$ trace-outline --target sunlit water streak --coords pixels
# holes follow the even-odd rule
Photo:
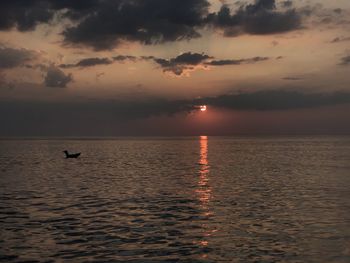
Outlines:
[[[350,262],[350,137],[257,138],[211,137],[202,136],[198,138],[136,138],[105,140],[18,140],[0,141],[0,261],[9,262],[37,261],[42,262],[199,262]],[[81,158],[74,160],[65,160],[61,151],[65,149],[82,152]]]

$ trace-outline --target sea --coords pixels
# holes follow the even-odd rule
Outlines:
[[[350,262],[350,136],[327,136],[227,137],[199,136],[194,137],[46,138],[0,139],[0,262],[11,262],[207,262]],[[78,159],[65,159],[64,150],[82,153]]]

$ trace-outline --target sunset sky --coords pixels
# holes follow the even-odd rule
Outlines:
[[[350,134],[350,0],[301,0],[289,1],[259,0],[255,1],[241,0],[76,0],[1,0],[0,8],[0,136],[95,136],[144,135],[211,135],[260,134]],[[201,111],[199,105],[207,105],[207,111]]]

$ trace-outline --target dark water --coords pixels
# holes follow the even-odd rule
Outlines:
[[[134,262],[350,262],[350,137],[268,138],[237,138],[204,137],[194,138],[90,140],[0,140],[0,262],[38,262]],[[83,152],[81,158],[76,160],[65,160],[62,151],[66,149]]]

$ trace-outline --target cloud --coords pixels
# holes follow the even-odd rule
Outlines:
[[[112,1],[104,0],[77,0],[73,1],[65,0],[1,0],[0,5],[0,30],[9,30],[15,28],[20,31],[34,30],[38,24],[49,23],[53,20],[62,21],[67,18],[71,23],[64,23],[64,27],[62,32],[64,45],[89,47],[98,50],[110,50],[126,42],[137,42],[147,45],[193,39],[201,37],[201,29],[221,29],[225,36],[232,37],[242,34],[264,35],[268,34],[285,33],[304,27],[304,18],[313,14],[325,23],[331,21],[341,22],[344,16],[342,10],[338,9],[327,10],[322,8],[308,5],[302,8],[293,8],[293,1],[283,1],[276,4],[276,0],[257,0],[253,3],[248,4],[243,1],[237,1],[232,9],[222,1],[223,5],[218,12],[209,13],[210,5],[209,0],[116,0]]]
[[[74,64],[60,64],[59,67],[64,68],[83,67],[90,67],[98,65],[108,65],[113,63],[113,61],[111,59],[107,58],[85,58],[87,59],[83,59]]]
[[[162,98],[146,97],[131,100],[113,99],[115,100],[65,101],[48,102],[40,101],[33,101],[25,103],[21,101],[3,101],[0,105],[1,112],[8,112],[11,119],[15,113],[21,119],[26,122],[32,119],[37,121],[38,114],[41,118],[40,123],[51,123],[60,119],[60,124],[76,124],[77,121],[89,119],[89,123],[94,122],[98,128],[103,122],[108,123],[112,120],[116,122],[122,122],[159,116],[171,116],[180,113],[190,113],[198,110],[198,105],[205,105],[212,107],[238,111],[253,111],[257,112],[272,111],[281,111],[316,108],[327,106],[335,106],[343,104],[350,104],[350,92],[322,93],[306,93],[295,91],[273,90],[262,91],[233,94],[226,94],[214,97],[206,97],[197,99],[171,100]],[[4,113],[3,117],[8,116]],[[28,125],[31,126],[29,121]]]
[[[128,55],[120,55],[113,57],[114,62],[115,61],[122,62],[126,60],[131,60],[129,61],[135,62],[138,58],[134,56]]]
[[[30,61],[38,57],[38,54],[34,51],[29,50],[25,49],[17,49],[6,47],[1,47],[0,45],[0,69],[6,69],[13,68],[21,66],[24,66],[25,63]]]
[[[286,90],[268,90],[266,91],[261,91],[232,94],[226,94],[213,97],[207,97],[195,99],[181,100],[170,100],[162,98],[154,98],[150,97],[136,100],[119,100],[97,101],[75,103],[69,107],[76,107],[78,111],[89,111],[89,109],[100,109],[109,115],[125,120],[148,118],[153,116],[172,115],[179,113],[188,113],[198,110],[198,105],[207,105],[207,106],[234,110],[239,111],[279,111],[303,109],[317,108],[327,106],[334,106],[344,104],[350,104],[350,92],[320,93],[306,93],[298,91]]]
[[[341,61],[339,65],[345,65],[343,66],[350,65],[350,55],[344,57],[343,58],[342,56]]]
[[[37,25],[50,22],[58,12],[58,11],[63,12],[63,17],[67,17],[73,20],[78,19],[88,14],[88,11],[92,12],[93,8],[101,2],[100,0],[77,0],[73,1],[65,0],[2,0],[0,3],[0,30],[8,30],[15,28],[20,31],[25,31],[34,30]]]
[[[209,105],[217,107],[238,110],[253,110],[264,111],[285,110],[309,108],[313,108],[325,106],[331,106],[341,104],[350,104],[350,93],[346,92],[324,93],[309,93],[309,94],[296,91],[272,90],[267,91],[259,91],[251,93],[244,93],[228,95],[223,95],[215,97],[210,97],[198,99],[193,101],[193,105]]]
[[[210,5],[207,0],[146,0],[115,0],[111,1],[103,0],[2,0],[0,3],[0,30],[8,30],[15,28],[20,31],[25,31],[34,30],[36,26],[42,23],[48,23],[55,18],[61,20],[67,18],[72,20],[71,26],[67,26],[62,33],[64,36],[66,44],[81,45],[92,47],[96,50],[112,49],[119,44],[126,41],[136,41],[145,44],[152,44],[196,38],[200,37],[200,33],[196,29],[203,26],[203,19],[208,13],[208,9]]]
[[[8,30],[14,27],[21,31],[33,30],[38,24],[50,22],[55,15],[58,19],[67,18],[74,22],[64,28],[63,33],[65,45],[79,45],[91,47],[97,50],[105,50],[112,49],[125,41],[138,42],[146,45],[193,39],[201,36],[199,31],[209,25],[223,29],[226,36],[233,36],[244,33],[253,34],[269,34],[286,32],[300,28],[301,24],[301,16],[285,2],[284,6],[289,8],[285,10],[276,10],[275,0],[258,0],[253,4],[242,4],[237,10],[233,11],[227,6],[223,5],[220,12],[209,14],[210,3],[206,0],[117,0],[113,1],[95,0],[82,1],[37,0],[28,1],[20,0],[5,0],[0,2],[0,30]]]
[[[15,27],[20,31],[24,31],[31,30],[35,28],[37,24],[41,23],[45,23],[49,21],[53,16],[53,12],[48,9],[48,3],[44,1],[41,2],[37,1],[9,1],[5,0],[0,2],[0,30],[8,30]]]
[[[288,1],[283,1],[282,4],[283,7],[289,8],[293,6],[293,2],[290,0],[286,0]]]
[[[236,65],[246,64],[250,64],[257,63],[257,62],[269,60],[271,58],[265,57],[256,57],[252,58],[245,59],[231,60],[233,59],[225,60],[213,60],[209,62],[206,63],[207,65],[216,66]]]
[[[147,58],[152,58],[154,62],[161,66],[164,72],[171,72],[176,75],[182,75],[184,71],[194,69],[195,66],[201,65],[206,61],[212,57],[209,56],[205,54],[203,54],[187,52],[180,55],[174,58],[168,59],[149,57]]]
[[[134,56],[128,55],[120,55],[110,58],[105,58],[107,57],[101,58],[96,57],[92,58],[86,58],[81,60],[74,64],[60,64],[59,67],[64,68],[70,68],[79,67],[83,68],[86,67],[90,67],[100,65],[109,65],[116,61],[117,62],[123,62],[127,60],[134,62],[136,62],[138,58]]]
[[[186,72],[194,70],[198,68],[205,68],[209,66],[225,66],[232,65],[251,64],[264,61],[271,59],[267,57],[257,57],[242,59],[232,59],[214,60],[214,57],[203,53],[198,53],[186,52],[173,58],[165,59],[167,58],[160,58],[153,56],[142,56],[138,57],[130,55],[120,55],[109,58],[86,58],[81,60],[76,63],[72,64],[60,64],[59,66],[60,68],[89,67],[100,65],[109,65],[115,62],[121,62],[128,61],[133,62],[142,61],[152,61],[160,66],[163,72],[169,72],[178,76],[182,75]]]
[[[337,8],[333,10],[335,13],[340,14],[343,12],[343,9],[339,8]]]
[[[196,38],[200,37],[200,33],[195,28],[203,25],[203,18],[207,15],[209,4],[206,0],[150,0],[146,1],[142,0],[120,0],[116,1],[100,1],[88,15],[76,25],[66,28],[63,33],[67,44],[83,45],[92,47],[96,50],[112,49],[119,44],[125,41],[136,41],[146,45],[174,41]]]
[[[143,59],[148,60],[152,60],[156,63],[162,68],[164,72],[170,72],[178,76],[182,75],[186,72],[200,68],[205,68],[208,66],[221,66],[236,65],[257,63],[258,62],[270,59],[266,57],[258,57],[243,59],[232,59],[214,60],[214,57],[207,55],[203,53],[194,53],[188,52],[180,55],[174,58],[167,59],[152,57],[154,56],[143,57]]]
[[[106,58],[86,58],[88,59],[83,59],[79,61],[76,65],[78,67],[88,67],[98,65],[107,65],[112,63],[112,61],[110,59]]]
[[[263,35],[268,34],[283,33],[298,29],[300,29],[302,24],[302,19],[300,14],[295,9],[277,10],[275,0],[256,0],[254,4],[246,4],[242,5],[232,14],[231,10],[227,5],[223,5],[218,13],[208,16],[208,20],[216,27],[221,28],[224,32],[224,36],[235,36],[246,33],[250,34]],[[287,5],[286,7],[291,7]]]
[[[321,3],[317,3],[313,5],[307,5],[303,7],[299,8],[299,13],[306,17],[308,17],[311,23],[309,25],[313,27],[318,26],[319,26],[330,29],[333,28],[339,28],[339,25],[348,25],[350,22],[348,19],[348,13],[339,8],[333,9],[324,7]]]
[[[298,125],[303,132],[305,122],[299,123],[299,118],[303,118],[306,111],[295,111],[307,109],[317,109],[317,111],[312,111],[311,120],[323,113],[328,113],[329,118],[336,121],[328,123],[329,128],[334,126],[331,124],[341,124],[338,131],[343,131],[347,116],[345,112],[349,109],[350,101],[350,92],[322,93],[306,93],[294,91],[272,90],[268,91],[245,92],[193,99],[171,100],[146,96],[123,99],[100,99],[88,100],[81,97],[73,100],[54,100],[46,101],[42,100],[30,101],[17,100],[13,97],[9,99],[2,99],[0,105],[0,122],[10,124],[0,126],[0,134],[5,135],[63,135],[67,136],[78,135],[113,135],[122,133],[128,135],[137,132],[144,134],[143,125],[154,125],[153,135],[157,131],[160,119],[167,116],[172,116],[167,125],[178,125],[177,120],[183,119],[184,115],[198,111],[198,105],[208,105],[208,110],[219,113],[218,109],[225,109],[221,117],[228,116],[227,110],[235,111],[239,116],[250,116],[244,114],[258,114],[259,121],[252,122],[261,126],[264,122],[259,118],[265,114],[269,119],[273,116],[278,116],[276,125],[280,124],[279,120],[284,119],[283,123],[289,123],[288,114],[296,114],[297,118],[289,125]],[[322,110],[325,105],[335,109],[339,106],[345,108],[335,111],[329,108]],[[135,128],[131,124],[140,120],[143,124]],[[131,126],[125,130],[120,130],[122,126],[130,124]],[[224,127],[222,133],[227,129],[225,122],[221,122]],[[335,118],[338,114],[345,116],[339,119]],[[278,128],[272,128],[271,132],[278,131]],[[211,127],[214,123],[207,126]],[[173,116],[178,114],[181,116]]]
[[[50,66],[47,70],[44,82],[47,87],[61,88],[65,88],[69,82],[70,83],[72,80],[72,75],[70,74],[66,74],[61,70],[58,68],[54,66]]]
[[[284,79],[282,80],[296,81],[303,80],[303,78],[297,77],[285,77],[281,79]]]
[[[184,53],[170,60],[170,65],[173,64],[178,64],[197,65],[206,60],[212,58],[212,57],[202,53],[202,54],[187,52],[188,53]]]
[[[350,41],[350,37],[338,37],[334,38],[331,42],[332,43],[337,43],[341,42]]]

